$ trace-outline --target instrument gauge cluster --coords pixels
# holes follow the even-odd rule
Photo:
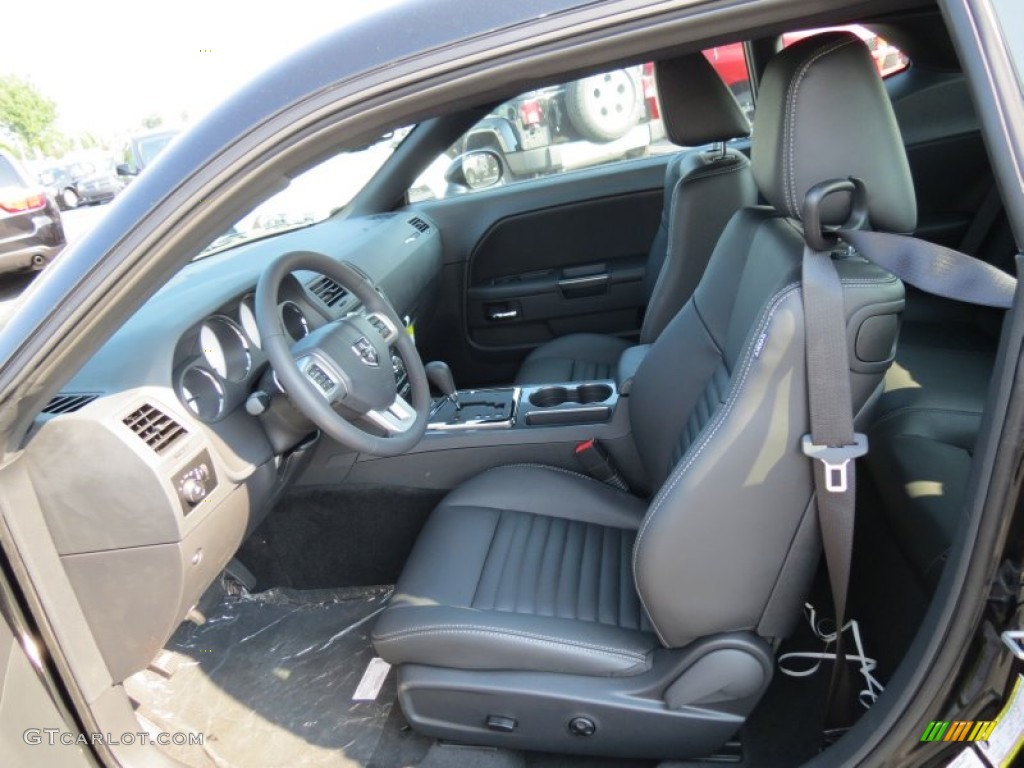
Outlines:
[[[268,361],[261,347],[261,339],[255,311],[255,294],[251,292],[208,317],[183,336],[175,353],[175,387],[178,398],[195,417],[207,423],[217,422],[243,404],[256,385]],[[279,307],[283,327],[295,342],[302,339],[323,321],[301,298],[301,291],[297,285],[283,290]]]

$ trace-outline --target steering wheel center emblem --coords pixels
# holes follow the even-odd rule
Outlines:
[[[369,367],[375,368],[379,367],[379,355],[369,340],[364,335],[356,340],[352,346],[353,350],[362,362]]]

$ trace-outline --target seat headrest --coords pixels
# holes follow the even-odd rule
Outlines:
[[[868,48],[858,37],[845,31],[810,36],[779,52],[767,65],[760,87],[752,150],[753,176],[762,195],[780,212],[798,219],[806,192],[820,182],[854,176],[865,182],[870,223],[875,230],[909,233],[916,227],[916,198],[905,150],[893,110]],[[837,225],[844,223],[849,213],[849,195],[837,194],[826,199],[821,210],[822,224]]]
[[[700,52],[655,63],[656,79],[663,121],[669,140],[676,144],[686,146],[696,146],[750,135],[750,123],[731,92],[705,57]]]

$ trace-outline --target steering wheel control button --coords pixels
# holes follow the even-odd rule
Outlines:
[[[384,341],[390,344],[398,335],[398,330],[384,315],[375,312],[368,315],[367,320],[372,327],[378,332]]]
[[[339,374],[320,358],[308,355],[297,361],[298,367],[305,377],[314,384],[316,388],[326,399],[330,400],[345,388]]]
[[[486,725],[489,730],[504,733],[511,733],[515,731],[518,725],[517,720],[511,717],[495,715],[489,715],[486,720]]]
[[[311,363],[306,371],[308,377],[319,386],[322,391],[326,394],[330,393],[335,388],[336,383],[320,366],[315,363]]]
[[[594,721],[587,717],[575,717],[569,722],[568,727],[570,733],[576,736],[587,737],[591,736],[596,732],[597,727]]]

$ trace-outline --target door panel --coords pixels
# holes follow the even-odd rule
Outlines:
[[[644,301],[642,285],[648,249],[661,217],[661,191],[605,198],[516,215],[497,222],[482,239],[470,258],[466,308],[469,342],[481,347],[528,347],[571,332],[595,332],[634,335],[639,331]]]
[[[645,301],[642,285],[647,253],[660,221],[664,172],[667,155],[609,165],[416,205],[439,224],[444,240],[444,266],[439,307],[430,319],[417,327],[417,342],[424,359],[443,359],[451,365],[459,387],[510,382],[526,352],[541,342],[572,332],[616,333],[627,337],[637,335]]]

